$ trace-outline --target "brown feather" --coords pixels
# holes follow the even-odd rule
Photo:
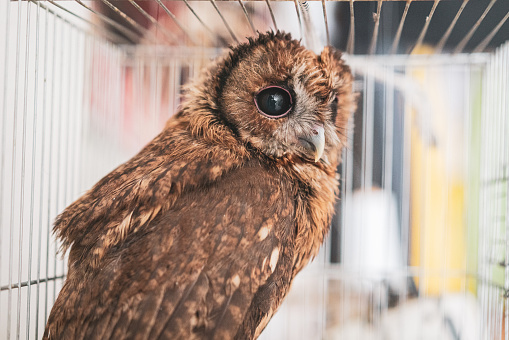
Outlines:
[[[340,159],[340,150],[346,143],[347,120],[354,104],[351,75],[337,51],[327,47],[319,57],[307,50],[286,33],[266,33],[236,47],[226,56],[220,59],[189,87],[180,111],[166,125],[163,131],[134,157],[107,175],[82,197],[71,205],[57,218],[54,229],[66,249],[70,248],[68,277],[55,303],[46,326],[44,339],[248,339],[257,337],[280,305],[295,276],[316,254],[328,230],[337,193],[338,182],[335,171]],[[253,102],[254,94],[265,86],[285,83],[295,97],[295,104],[287,118],[271,119],[260,115]],[[296,142],[299,135],[306,132],[314,124],[324,124],[326,142],[324,156],[316,163],[307,159]]]

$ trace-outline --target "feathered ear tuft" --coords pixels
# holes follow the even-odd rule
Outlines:
[[[358,94],[352,94],[353,90],[353,81],[354,79],[349,66],[347,66],[342,58],[342,53],[339,51],[327,45],[318,57],[318,58],[326,78],[329,83],[328,86],[334,89],[337,101],[334,106],[337,111],[335,115],[335,122],[338,134],[344,146],[348,145],[347,138],[348,122],[350,117],[356,109]]]
[[[338,50],[330,46],[326,46],[321,53],[320,58],[320,60],[324,63],[329,65],[333,63],[338,63],[342,64],[344,63],[342,59],[342,53]]]
[[[337,82],[341,80],[344,81],[344,77],[346,76],[346,80],[351,80],[351,75],[350,68],[345,65],[341,52],[327,45],[318,57],[319,61],[322,65],[326,78],[328,78],[331,83],[331,87],[338,88]]]

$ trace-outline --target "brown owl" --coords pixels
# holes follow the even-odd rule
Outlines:
[[[188,88],[179,112],[167,122],[165,129],[137,155],[107,175],[82,197],[67,208],[57,219],[54,229],[66,248],[70,247],[68,276],[51,312],[44,335],[44,339],[253,339],[260,334],[285,297],[296,274],[316,255],[329,227],[338,186],[335,170],[340,160],[341,148],[345,145],[347,120],[353,108],[352,77],[339,52],[327,46],[319,56],[304,48],[288,34],[270,32],[232,48],[229,54],[220,59]]]

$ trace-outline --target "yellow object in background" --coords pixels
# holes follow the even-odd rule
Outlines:
[[[412,127],[411,188],[411,265],[422,269],[415,281],[419,288],[429,295],[437,295],[444,292],[454,292],[463,290],[465,283],[466,259],[464,209],[464,185],[461,178],[448,178],[446,168],[445,153],[434,145],[425,145],[416,127]]]
[[[455,91],[464,84],[461,73],[449,66],[428,66],[414,68],[410,73],[421,87],[427,108],[423,111],[412,110],[411,145],[410,195],[411,199],[410,266],[420,269],[415,281],[420,292],[430,295],[461,291],[468,285],[470,291],[475,292],[475,288],[467,280],[467,241],[465,216],[466,212],[465,187],[466,186],[465,161],[462,151],[465,141],[464,120],[468,113],[464,103],[452,100]],[[421,47],[413,51],[419,54],[429,54],[429,48]]]

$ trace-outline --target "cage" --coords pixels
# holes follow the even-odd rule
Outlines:
[[[2,114],[0,121],[0,339],[40,339],[49,312],[66,276],[66,256],[58,253],[59,245],[50,230],[55,216],[110,170],[126,160],[154,136],[178,107],[181,85],[199,73],[200,69],[227,47],[261,31],[276,29],[288,31],[316,52],[329,43],[342,50],[354,73],[358,104],[340,169],[341,193],[328,237],[318,257],[295,280],[290,295],[259,338],[263,339],[509,339],[509,312],[507,308],[509,281],[509,199],[509,140],[509,42],[509,3],[503,0],[475,1],[418,0],[260,1],[132,0],[0,1],[0,106]]]

